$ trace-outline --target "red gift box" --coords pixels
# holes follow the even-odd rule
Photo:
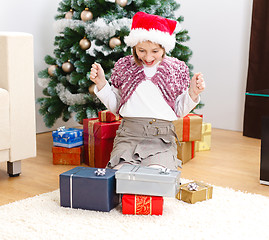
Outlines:
[[[142,215],[162,215],[163,209],[163,197],[157,196],[134,195],[131,194],[124,194],[122,197],[122,212],[123,214]]]
[[[111,112],[107,110],[102,111],[98,112],[98,117],[100,122],[110,122],[119,121],[120,119],[119,115],[115,115]]]
[[[83,159],[83,146],[79,146],[81,147],[70,148],[60,147],[52,147],[53,159],[53,164],[58,165],[56,164],[69,165],[79,165],[82,163]]]
[[[116,132],[121,122],[120,121],[110,122],[111,123],[100,122],[96,117],[91,119],[83,119],[84,133],[85,157],[85,163],[91,167],[101,168],[105,168],[110,158],[110,154],[113,148],[114,139],[116,135]]]

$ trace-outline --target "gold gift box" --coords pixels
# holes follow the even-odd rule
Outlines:
[[[196,141],[195,146],[195,148],[197,152],[202,151],[210,150],[211,148],[211,123],[203,123],[202,126],[202,136],[201,141]]]
[[[201,140],[202,128],[202,117],[198,115],[194,114],[189,114],[184,117],[178,119],[174,121],[173,122],[173,123],[175,127],[175,131],[180,142],[199,141]]]
[[[177,141],[177,158],[181,160],[183,165],[195,157],[195,142],[193,141],[191,142],[180,142],[180,146]]]
[[[176,198],[185,202],[193,204],[197,202],[206,200],[211,199],[212,199],[213,187],[204,183],[195,181],[191,183],[195,183],[199,186],[198,187],[197,191],[193,190],[189,190],[188,186],[190,183],[188,183],[181,185],[178,193],[176,196]]]

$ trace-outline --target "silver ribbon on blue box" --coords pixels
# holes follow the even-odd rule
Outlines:
[[[86,167],[81,167],[79,166],[61,174],[60,175],[60,202],[61,206],[66,207],[100,211],[108,212],[119,204],[119,196],[116,192],[116,185],[115,174],[116,170],[110,169],[101,169]],[[102,175],[96,175],[97,172]]]

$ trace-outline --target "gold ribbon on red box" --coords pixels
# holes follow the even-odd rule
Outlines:
[[[163,197],[157,196],[136,195],[130,194],[123,194],[122,201],[122,212],[123,214],[142,215],[162,215],[163,209]]]
[[[94,130],[94,124],[100,121],[98,119],[94,119],[88,122],[88,131],[89,135],[88,140],[88,152],[89,158],[88,162],[90,167],[95,167],[95,140],[94,133],[93,128]]]
[[[100,122],[110,122],[119,121],[120,119],[119,115],[115,115],[111,112],[109,110],[106,110],[98,112],[98,117]]]
[[[142,215],[140,214],[148,215],[152,215],[152,205],[151,207],[152,200],[151,196],[147,196],[135,195],[135,213],[133,214],[138,215]]]
[[[85,164],[89,165],[90,167],[105,168],[109,160],[110,156],[113,146],[113,142],[116,135],[116,132],[121,122],[122,121],[106,122],[100,122],[98,118],[93,118],[89,119],[84,119],[83,122],[84,135],[85,155]]]

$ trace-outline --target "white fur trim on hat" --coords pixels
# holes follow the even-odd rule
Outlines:
[[[176,39],[175,38],[175,34],[171,35],[167,32],[165,32],[153,29],[148,30],[140,28],[135,28],[137,29],[132,29],[129,35],[124,38],[124,40],[127,45],[128,46],[133,47],[137,44],[144,41],[150,41],[154,43],[160,44],[165,50],[167,52],[171,51],[175,46]]]

